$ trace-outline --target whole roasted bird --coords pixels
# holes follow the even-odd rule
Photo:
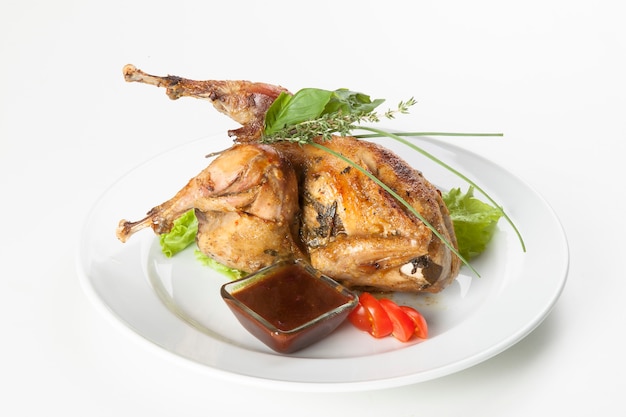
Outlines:
[[[177,218],[189,209],[195,209],[199,224],[197,239],[199,250],[231,268],[252,272],[284,258],[293,257],[306,259],[317,269],[347,286],[385,291],[439,292],[458,276],[461,261],[433,231],[375,182],[343,160],[310,144],[301,145],[285,142],[260,144],[266,110],[285,88],[266,84],[243,81],[195,81],[173,76],[158,77],[145,73],[128,64],[123,70],[125,79],[166,88],[168,96],[173,99],[185,96],[207,99],[220,111],[241,124],[241,128],[229,132],[236,142],[231,148],[222,153],[171,199],[149,211],[145,218],[136,222],[121,220],[116,234],[123,242],[138,230],[149,226],[158,234],[168,232]],[[350,137],[335,137],[323,144],[367,170],[404,199],[448,242],[456,248],[456,239],[451,219],[438,189],[425,179],[422,174],[389,150],[377,144]]]

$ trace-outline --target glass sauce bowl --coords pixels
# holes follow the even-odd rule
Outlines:
[[[221,288],[221,296],[240,322],[249,332],[275,351],[282,353],[291,353],[317,342],[335,330],[358,304],[358,296],[332,279],[322,274],[303,261],[299,260],[289,260],[279,262],[241,279],[224,284]]]

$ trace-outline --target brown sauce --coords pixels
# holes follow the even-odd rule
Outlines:
[[[348,299],[338,291],[317,277],[311,275],[301,267],[296,264],[284,266],[275,272],[244,288],[231,294],[237,299],[277,328],[284,331],[292,330],[341,305],[345,304]]]

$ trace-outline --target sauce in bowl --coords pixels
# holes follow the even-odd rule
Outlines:
[[[241,323],[248,331],[274,350],[281,353],[290,353],[303,348],[322,339],[330,333],[345,320],[350,311],[356,307],[359,299],[356,295],[338,283],[301,261],[282,261],[247,277],[222,285],[221,295]]]

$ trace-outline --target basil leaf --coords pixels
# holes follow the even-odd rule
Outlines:
[[[299,91],[292,96],[282,92],[277,99],[272,104],[266,113],[265,124],[265,134],[272,134],[288,126],[292,126],[309,120],[313,120],[319,117],[333,94],[331,91],[313,88],[306,88]]]
[[[372,101],[368,95],[352,91],[344,88],[332,91],[314,88],[305,88],[292,95],[283,92],[272,104],[266,113],[264,135],[270,135],[289,127],[308,121],[313,121],[323,115],[338,113],[346,115],[370,113],[385,100],[379,99]]]
[[[274,102],[271,105],[268,109],[265,116],[265,128],[264,132],[267,134],[272,133],[280,129],[278,122],[281,113],[291,99],[293,95],[283,92],[281,92]]]
[[[384,102],[384,99],[377,99],[372,101],[368,95],[343,88],[334,91],[332,96],[325,108],[322,114],[327,114],[341,112],[344,114],[361,113],[370,113],[377,107]]]

